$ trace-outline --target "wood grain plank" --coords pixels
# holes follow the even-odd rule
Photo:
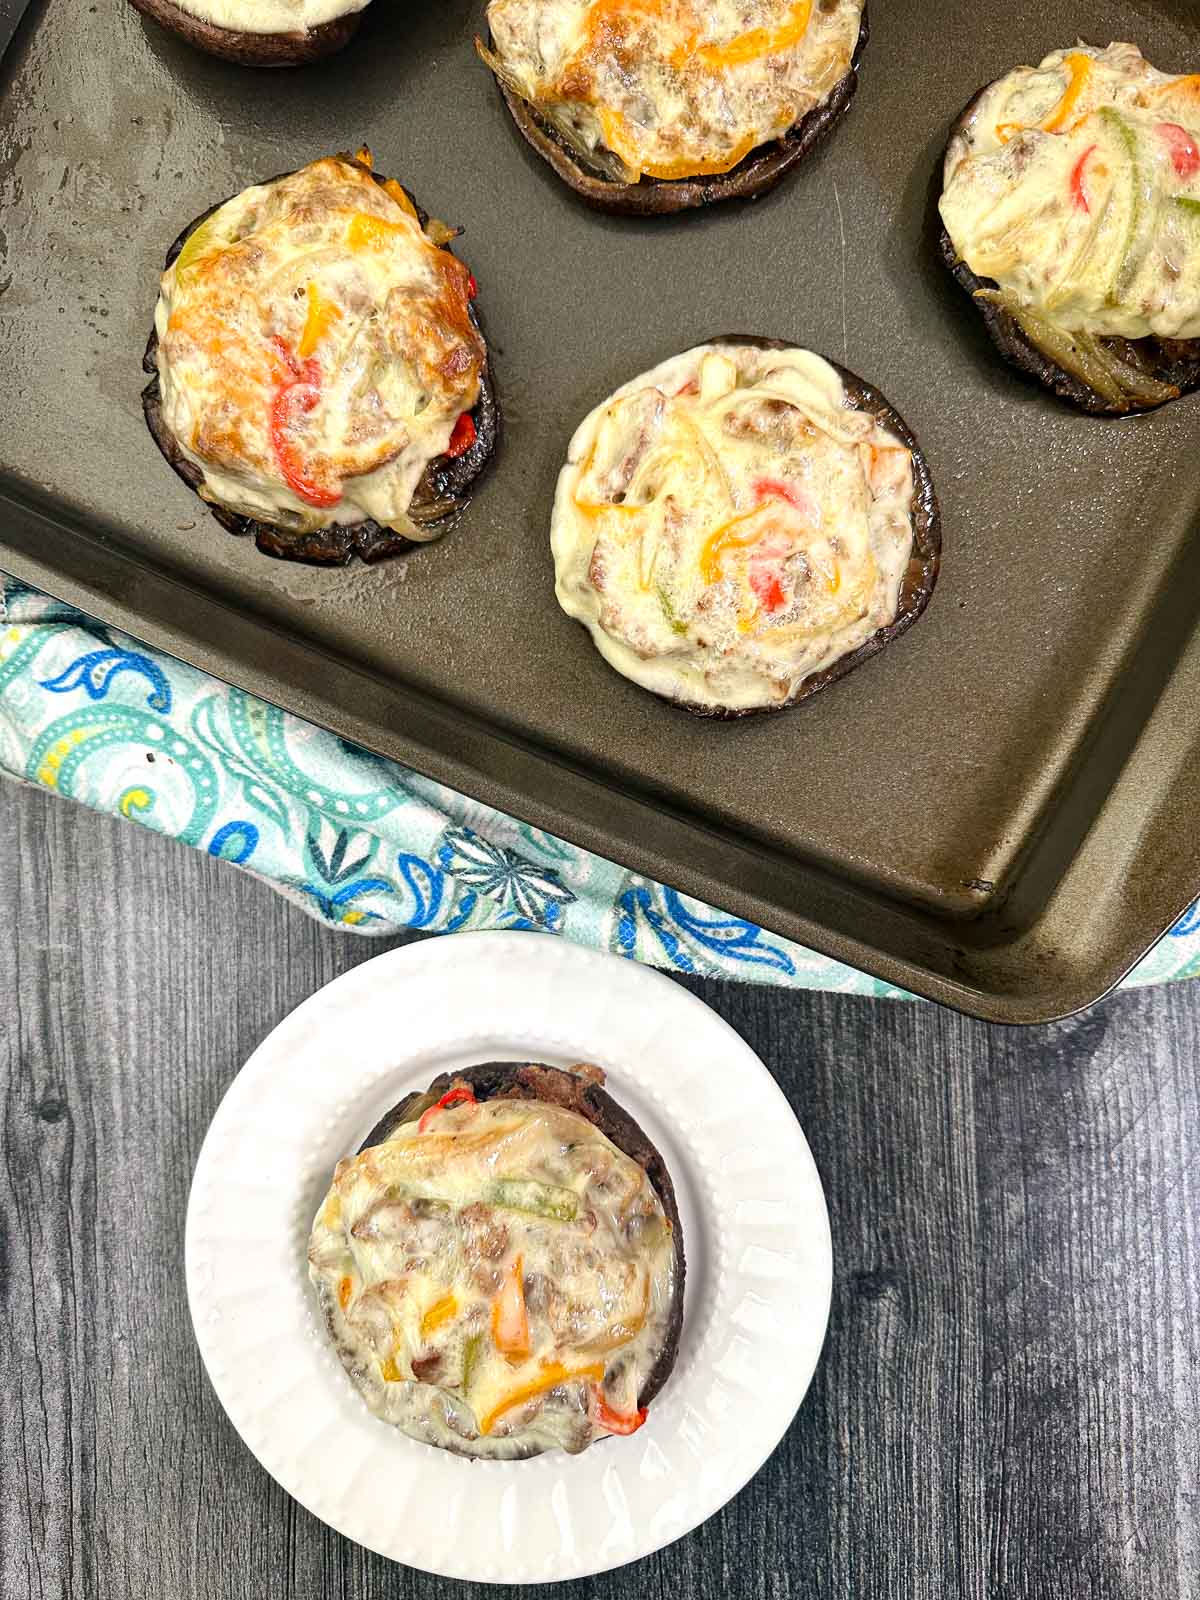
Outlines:
[[[1030,1052],[1021,1034],[997,1030],[988,1037],[988,1069],[980,1075],[977,1110],[983,1207],[982,1264],[989,1337],[985,1360],[988,1460],[986,1496],[995,1597],[1021,1596],[1142,1595],[1193,1600],[1200,1591],[1200,1327],[1200,1185],[1196,1167],[1200,1014],[1193,985],[1134,995],[1042,1032],[1041,1049]]]
[[[293,1504],[242,1447],[204,1378],[189,1326],[182,1275],[182,1229],[190,1174],[209,1120],[237,1067],[277,1021],[317,986],[386,945],[325,930],[259,884],[189,849],[35,793],[0,786],[0,914],[19,937],[0,941],[0,1116],[0,1596],[175,1600],[432,1600],[432,1596],[721,1597],[737,1600],[1016,1600],[1016,1596],[1194,1600],[1199,1566],[1200,1202],[1196,1169],[1200,987],[1132,994],[1053,1029],[995,1030],[928,1007],[689,981],[767,1060],[804,1125],[826,1185],[834,1233],[836,1297],[826,1353],[808,1400],[767,1466],[725,1510],[683,1541],[634,1566],[576,1584],[530,1590],[447,1584],[369,1556]]]

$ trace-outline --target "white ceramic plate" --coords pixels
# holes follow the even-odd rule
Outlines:
[[[187,1289],[197,1340],[215,1391],[239,1433],[269,1473],[309,1510],[348,1537],[392,1559],[441,1575],[487,1581],[532,1582],[574,1578],[616,1566],[659,1549],[712,1515],[744,1485],[778,1443],[806,1391],[823,1341],[832,1287],[828,1218],[818,1175],[796,1118],[762,1063],[732,1029],[686,990],[650,969],[534,933],[465,933],[390,951],[343,975],[300,1006],[257,1049],[225,1095],[202,1147],[191,1190],[186,1231]],[[369,1413],[331,1349],[306,1275],[308,1231],[339,1156],[353,1152],[385,1109],[441,1072],[491,1059],[593,1062],[663,1154],[677,1189],[687,1260],[684,1328],[676,1368],[636,1437],[601,1441],[575,1458],[557,1452],[518,1462],[473,1462],[414,1442]]]

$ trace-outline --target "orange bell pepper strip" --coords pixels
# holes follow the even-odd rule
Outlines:
[[[1039,124],[1040,131],[1048,133],[1058,133],[1062,131],[1090,79],[1092,70],[1092,58],[1081,52],[1071,52],[1063,59],[1069,73],[1067,86],[1058,102],[1046,120]],[[1028,125],[1017,123],[1005,123],[997,125],[996,132],[1001,142],[1006,144],[1017,132],[1024,131]]]
[[[690,58],[706,67],[719,68],[747,63],[791,48],[802,40],[808,28],[812,10],[812,0],[798,0],[791,7],[787,19],[776,28],[754,28],[724,44],[712,44],[700,47]]]
[[[668,180],[697,176],[718,175],[728,172],[749,154],[757,142],[755,134],[748,134],[728,156],[709,161],[680,160],[673,162],[648,162],[639,147],[631,125],[621,112],[600,108],[599,115],[605,145],[639,176]]]
[[[1061,130],[1074,109],[1090,78],[1092,70],[1092,58],[1080,52],[1071,52],[1064,59],[1070,75],[1066,90],[1050,117],[1041,124],[1042,132],[1055,133]]]
[[[303,360],[312,356],[318,343],[329,331],[333,323],[342,319],[342,309],[335,301],[324,299],[314,279],[310,280],[307,286],[307,311],[305,323],[298,346],[298,355]]]
[[[512,1264],[501,1289],[492,1304],[491,1323],[493,1339],[498,1349],[512,1359],[523,1359],[530,1354],[529,1324],[523,1289],[523,1259],[519,1254]]]
[[[522,1384],[502,1397],[478,1422],[481,1435],[489,1434],[497,1421],[505,1412],[561,1384],[583,1379],[602,1380],[604,1373],[603,1363],[592,1363],[581,1367],[570,1369],[560,1362],[546,1364],[537,1376]]]

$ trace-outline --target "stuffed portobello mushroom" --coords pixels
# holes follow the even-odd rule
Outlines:
[[[1115,43],[1102,50],[1084,44],[1051,53],[1037,68],[1019,67],[982,90],[956,124],[945,156],[941,247],[948,267],[974,301],[999,349],[1010,362],[1086,412],[1117,415],[1154,408],[1200,385],[1200,74],[1173,77],[1152,67],[1133,44]]]
[[[600,1070],[582,1066],[570,1072],[538,1064],[493,1063],[435,1079],[426,1093],[408,1095],[376,1126],[357,1155],[340,1162],[311,1230],[309,1270],[336,1352],[372,1412],[419,1441],[477,1458],[524,1458],[555,1448],[575,1453],[610,1435],[636,1432],[674,1365],[681,1329],[685,1269],[682,1236],[672,1183],[661,1157],[632,1118],[604,1091]]]
[[[678,0],[492,0],[488,8],[489,42],[476,41],[524,138],[585,201],[601,209],[632,214],[667,214],[733,197],[757,198],[793,169],[847,110],[856,88],[858,67],[868,36],[865,0]]]
[[[941,526],[927,463],[903,420],[877,391],[844,369],[808,351],[781,342],[742,336],[721,338],[674,357],[621,387],[583,420],[570,443],[556,491],[551,534],[559,604],[588,628],[596,648],[620,674],[691,712],[727,718],[787,707],[818,691],[872,655],[916,620],[930,598],[938,571]]]
[[[169,251],[144,366],[153,376],[142,395],[147,424],[165,458],[230,533],[254,536],[259,549],[272,556],[321,564],[379,560],[440,536],[459,516],[496,443],[497,417],[486,348],[474,307],[475,279],[449,247],[456,231],[430,219],[398,182],[375,175],[366,150],[353,157],[336,155],[244,191],[191,224]]]
[[[137,11],[205,52],[244,65],[271,67],[300,65],[327,56],[344,47],[357,30],[367,0],[262,0],[129,0]]]

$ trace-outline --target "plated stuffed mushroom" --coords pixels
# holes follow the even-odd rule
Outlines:
[[[1156,70],[1131,43],[1115,43],[1102,50],[1084,44],[1050,53],[1037,68],[1019,67],[982,90],[957,125],[946,152],[941,210],[945,259],[986,319],[993,337],[1008,359],[1086,411],[1118,414],[1159,406],[1200,384],[1200,75],[1174,76]]]
[[[245,65],[276,67],[298,65],[324,57],[342,48],[356,32],[368,0],[130,0],[140,13],[207,53]]]
[[[599,1070],[496,1063],[436,1079],[425,1094],[408,1096],[374,1130],[357,1156],[340,1162],[312,1228],[309,1270],[337,1353],[372,1412],[414,1438],[470,1457],[520,1459],[557,1447],[575,1454],[603,1437],[636,1432],[674,1364],[682,1320],[684,1255],[674,1192],[662,1159],[634,1121],[603,1091]]]
[[[148,424],[164,455],[230,532],[254,535],[260,548],[273,555],[321,563],[379,559],[440,535],[460,513],[495,444],[496,420],[486,349],[474,310],[475,280],[449,247],[455,231],[429,219],[398,182],[375,175],[366,153],[331,157],[242,192],[190,226],[168,255],[145,364],[154,377],[142,395]]]
[[[780,708],[810,695],[871,655],[915,620],[929,599],[936,579],[940,542],[936,500],[927,466],[907,425],[875,389],[813,353],[767,339],[726,338],[686,351],[626,384],[590,413],[574,434],[557,486],[551,533],[559,603],[585,626],[608,663],[638,684],[694,712],[727,717]]]
[[[799,162],[846,110],[856,87],[858,63],[867,38],[864,0],[720,0],[703,6],[695,0],[492,0],[487,10],[491,44],[478,47],[499,81],[510,110],[527,140],[587,202],[607,210],[662,214],[734,196],[759,196]]]

